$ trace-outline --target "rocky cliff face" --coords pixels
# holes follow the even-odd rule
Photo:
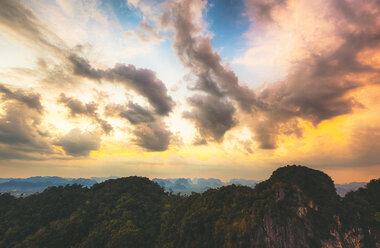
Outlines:
[[[163,229],[171,231],[161,233],[162,241],[157,247],[237,247],[246,248],[250,247],[267,248],[374,248],[379,246],[379,222],[375,220],[376,211],[380,211],[380,204],[375,199],[379,198],[380,188],[380,181],[376,181],[367,189],[361,191],[350,193],[344,198],[338,197],[332,179],[322,172],[299,166],[289,166],[278,169],[274,172],[270,179],[259,184],[253,189],[238,187],[224,187],[218,190],[210,190],[201,195],[194,195],[188,198],[176,208],[171,213],[178,218],[170,219],[164,224]]]
[[[379,205],[378,200],[373,201],[371,197],[379,198],[379,181],[372,181],[368,189],[364,189],[360,191],[351,193],[344,199],[337,196],[331,180],[328,176],[320,172],[316,172],[304,167],[294,167],[282,168],[275,172],[271,178],[256,189],[259,196],[266,200],[264,205],[254,205],[255,212],[262,210],[261,214],[254,216],[256,224],[254,230],[254,243],[252,247],[304,248],[312,247],[333,248],[370,248],[380,247],[379,236],[379,222],[373,219]],[[317,182],[311,188],[309,183],[317,178]],[[372,201],[373,206],[367,202]]]
[[[307,218],[308,208],[302,199],[300,190],[294,194],[295,201],[293,206],[285,210],[289,213],[292,212],[292,218],[281,219],[274,212],[277,206],[274,206],[265,213],[263,219],[263,224],[259,226],[255,236],[256,243],[263,247],[281,247],[286,248],[309,247],[309,245],[314,236],[312,225]],[[275,200],[276,204],[281,204],[287,196],[285,192],[284,188],[279,188],[276,192],[276,198]]]
[[[364,245],[360,242],[363,240],[364,236],[362,230],[359,228],[355,229],[353,229],[347,232],[340,232],[337,230],[333,230],[330,232],[331,238],[327,240],[322,240],[321,242],[322,248],[357,248],[364,247]]]
[[[315,228],[312,222],[309,218],[309,212],[314,211],[318,211],[318,206],[313,204],[312,200],[306,206],[305,201],[302,200],[301,191],[296,192],[297,200],[296,205],[290,209],[294,213],[289,215],[293,218],[288,218],[283,222],[273,215],[272,209],[270,210],[263,216],[263,225],[256,230],[255,243],[259,245],[256,247],[264,247],[269,248],[273,247],[284,248],[307,248],[311,247],[332,248],[363,248],[367,247],[363,242],[364,236],[362,228],[358,227],[345,230],[342,227],[339,216],[334,216],[334,228],[329,231],[329,238],[320,240],[316,237]],[[281,201],[284,197],[277,198],[277,202]],[[281,187],[278,192],[285,192]],[[380,247],[380,243],[376,243],[376,247]],[[283,195],[283,193],[279,193],[278,195]]]

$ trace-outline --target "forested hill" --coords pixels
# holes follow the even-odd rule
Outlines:
[[[48,176],[44,177],[38,176],[39,177],[21,178],[0,178],[0,193],[9,193],[14,196],[21,197],[29,196],[29,195],[42,192],[47,188],[53,186],[62,186],[74,184],[78,184],[89,187],[96,183],[100,183],[109,179],[115,179],[119,178],[114,176],[110,177],[102,177],[80,178],[65,178],[54,176],[55,177]],[[259,181],[243,179],[232,179],[226,182],[222,182],[220,179],[212,178],[192,178],[194,179],[186,178],[171,178],[165,179],[159,178],[155,178],[151,180],[157,183],[164,188],[165,191],[172,191],[173,193],[190,194],[193,192],[200,193],[212,188],[217,188],[234,184],[237,185],[248,186],[253,188]],[[365,182],[350,182],[352,183],[340,184],[336,184],[335,187],[339,195],[343,196],[350,191],[354,191],[368,183]]]
[[[380,247],[380,179],[373,180],[365,187],[349,193],[343,198],[337,195],[333,182],[330,177],[319,171],[300,166],[286,166],[276,170],[269,179],[256,185],[254,189],[249,187],[232,185],[184,196],[168,193],[156,183],[146,178],[132,177],[109,180],[96,184],[89,188],[78,185],[51,187],[41,193],[22,198],[16,198],[8,194],[0,194],[0,247],[56,247],[135,247],[198,248],[217,247],[282,247],[286,248],[329,247]]]

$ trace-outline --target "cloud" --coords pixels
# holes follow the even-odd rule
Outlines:
[[[272,22],[273,20],[273,16],[272,18],[273,13],[276,9],[277,8],[282,8],[286,6],[287,2],[287,0],[245,0],[245,4],[250,17],[255,21],[262,22]]]
[[[13,103],[8,102],[4,105],[3,110],[6,112],[0,116],[0,146],[1,148],[0,159],[35,159],[39,157],[43,158],[43,155],[53,154],[53,150],[49,143],[49,134],[41,125],[41,114],[36,111],[28,109],[23,105],[17,102]]]
[[[156,115],[150,110],[143,107],[135,103],[130,102],[126,105],[110,105],[106,106],[105,110],[107,115],[113,116],[117,116],[128,120],[133,127],[132,133],[134,134],[135,138],[134,140],[135,144],[149,151],[164,151],[168,149],[171,139],[173,136],[167,127],[163,120],[163,116]]]
[[[188,103],[193,108],[191,112],[184,112],[183,117],[188,119],[192,121],[195,125],[202,137],[206,139],[218,142],[222,141],[225,133],[237,124],[233,116],[235,109],[231,103],[215,96],[206,96],[196,95],[188,99]]]
[[[97,103],[91,102],[92,103],[83,104],[80,100],[69,97],[68,97],[63,93],[61,93],[59,98],[58,101],[59,103],[63,103],[66,107],[70,109],[70,114],[71,112],[72,117],[74,117],[79,114],[90,115],[90,116],[94,114],[98,107]]]
[[[261,90],[255,92],[247,87],[240,84],[235,74],[226,66],[221,64],[221,58],[213,49],[210,42],[211,36],[205,34],[202,12],[207,4],[203,1],[177,1],[168,4],[167,9],[161,20],[162,27],[171,28],[175,31],[173,46],[180,60],[197,78],[195,85],[189,88],[206,93],[212,99],[199,101],[199,96],[189,100],[189,104],[193,106],[194,113],[186,112],[184,116],[193,120],[201,134],[220,141],[225,132],[234,126],[233,118],[227,118],[227,123],[218,123],[221,119],[213,119],[214,115],[205,113],[207,108],[215,109],[213,105],[216,98],[225,103],[232,99],[244,113],[249,113],[250,127],[261,148],[266,149],[276,149],[279,135],[291,135],[302,136],[302,129],[298,124],[298,119],[308,120],[316,126],[322,121],[352,113],[354,108],[362,108],[362,104],[350,94],[371,82],[364,83],[358,78],[365,73],[372,73],[375,79],[372,83],[379,82],[379,70],[359,62],[357,58],[361,51],[378,48],[380,43],[380,30],[377,24],[378,11],[370,12],[368,8],[355,3],[340,1],[329,3],[327,12],[321,13],[329,17],[329,25],[336,28],[327,28],[321,26],[326,35],[333,37],[335,46],[324,50],[314,45],[303,49],[308,50],[290,69],[285,79],[263,86]],[[302,9],[307,7],[312,9],[323,2],[310,6],[304,5],[289,5],[286,1],[280,0],[246,1],[249,17],[263,27],[274,28],[272,24],[280,20],[286,24],[286,14],[292,16],[306,10]],[[318,32],[318,36],[307,35],[308,43],[317,44],[316,37],[323,38]],[[380,10],[377,3],[371,2],[372,9]],[[319,21],[325,17],[315,16],[311,23]],[[212,127],[220,127],[219,131],[213,131]],[[231,108],[224,113],[232,114]],[[292,29],[285,28],[282,32],[287,32]],[[278,29],[285,27],[280,22]],[[295,36],[304,40],[305,36]]]
[[[351,156],[354,155],[355,157],[351,161],[347,161],[346,164],[352,164],[356,165],[359,164],[371,166],[378,165],[380,158],[380,154],[376,148],[380,146],[380,128],[372,123],[371,124],[367,124],[357,127],[352,133],[350,140]]]
[[[196,136],[193,141],[193,145],[198,146],[206,145],[208,144],[206,140],[204,138],[197,136]]]
[[[137,37],[140,41],[150,43],[155,43],[160,42],[164,40],[164,37],[159,34],[149,23],[147,18],[144,16],[142,21],[136,30],[130,30],[126,32],[127,37],[128,36]]]
[[[308,64],[303,67],[300,66],[295,72],[282,81],[268,85],[257,97],[262,103],[263,107],[259,109],[256,118],[252,118],[251,128],[255,131],[255,137],[259,142],[261,148],[270,149],[276,148],[277,142],[277,136],[281,134],[302,136],[302,130],[298,127],[297,118],[310,121],[316,126],[322,121],[334,118],[338,116],[352,113],[353,108],[362,106],[348,94],[359,87],[357,83],[350,81],[342,81],[338,78],[332,77],[326,77],[312,74],[314,67]]]
[[[173,110],[175,103],[168,94],[165,84],[157,78],[156,73],[148,69],[137,69],[132,65],[117,64],[112,68],[102,70],[93,68],[87,60],[74,54],[74,52],[82,52],[79,45],[71,50],[64,42],[46,27],[35,15],[31,9],[18,1],[1,1],[0,6],[0,28],[5,31],[6,35],[21,41],[29,46],[35,46],[48,52],[49,57],[43,57],[38,59],[36,71],[29,71],[44,81],[53,82],[63,82],[72,81],[72,74],[97,81],[105,80],[120,83],[125,86],[128,90],[132,90],[146,98],[155,111],[145,110],[137,105],[129,104],[123,113],[119,113],[120,117],[128,119],[134,127],[136,138],[135,143],[149,150],[165,150],[168,146],[171,134],[163,123],[161,116],[166,116]],[[62,94],[57,102],[64,104],[70,111],[71,117],[86,116],[99,124],[105,133],[109,134],[114,128],[100,116],[98,110],[98,104],[93,102],[84,103],[77,99]],[[18,91],[12,91],[4,86],[0,88],[5,98],[21,101],[31,107],[38,107],[39,96]],[[139,27],[145,38],[158,40],[162,39],[149,23],[146,18]],[[76,156],[76,152],[64,145],[69,142],[63,136],[60,141],[66,153]],[[78,155],[86,154],[86,149],[79,149]],[[64,9],[67,15],[66,11],[73,12],[69,9]],[[19,72],[24,68],[19,68]]]
[[[168,1],[161,5],[149,5],[152,15],[142,12],[145,17],[133,35],[147,42],[162,41],[161,35],[173,37],[173,47],[180,61],[188,70],[192,76],[185,79],[189,93],[184,87],[176,92],[177,108],[166,87],[152,70],[136,68],[132,65],[113,64],[123,56],[119,37],[112,36],[115,31],[125,38],[123,29],[116,27],[107,19],[117,18],[93,1],[75,4],[63,1],[51,4],[25,2],[30,8],[18,1],[3,0],[0,4],[0,31],[7,43],[16,41],[29,48],[27,56],[37,56],[29,61],[38,61],[34,69],[27,68],[22,72],[20,68],[12,68],[8,82],[26,78],[18,83],[38,85],[44,81],[49,82],[36,94],[24,89],[20,90],[9,85],[0,85],[2,104],[0,127],[0,159],[43,159],[56,154],[51,144],[54,126],[47,133],[43,117],[49,126],[57,115],[46,111],[56,109],[46,92],[51,93],[58,85],[71,92],[59,97],[59,102],[66,107],[72,118],[88,118],[109,134],[112,130],[111,122],[130,133],[116,137],[108,137],[109,143],[135,135],[130,143],[132,151],[136,145],[148,151],[163,151],[176,146],[176,130],[181,131],[186,141],[194,141],[193,145],[211,145],[195,148],[197,153],[216,147],[231,147],[231,151],[256,152],[249,158],[257,158],[256,162],[265,164],[266,155],[273,152],[258,149],[274,149],[279,146],[278,154],[291,150],[275,162],[292,158],[292,144],[299,145],[298,153],[306,154],[305,149],[315,150],[315,156],[308,161],[329,162],[334,153],[341,164],[375,164],[377,158],[374,147],[378,147],[378,131],[376,124],[368,129],[357,127],[345,131],[343,141],[336,141],[337,135],[326,127],[342,119],[338,116],[351,115],[345,122],[351,122],[356,115],[369,107],[357,96],[358,92],[370,90],[367,86],[379,83],[379,22],[380,10],[378,2],[370,0],[363,3],[341,0],[292,1],[282,0],[246,0],[247,13],[252,21],[252,34],[259,38],[253,40],[251,48],[258,48],[248,59],[254,61],[249,66],[263,67],[263,59],[268,65],[277,58],[277,52],[281,50],[281,65],[286,64],[289,73],[277,81],[268,83],[255,91],[244,84],[211,46],[212,34],[208,32],[204,16],[209,6],[206,1]],[[111,96],[103,101],[84,102],[75,93],[70,82],[85,83],[107,92]],[[112,110],[102,108],[110,102],[116,102],[123,98],[123,92],[115,92],[122,86],[146,98],[147,103],[141,106],[133,102],[121,105]],[[351,143],[353,156],[346,160],[339,158],[336,151],[322,155],[324,144],[335,144]],[[91,6],[100,10],[102,29],[96,28],[100,22],[94,21],[86,7]],[[242,126],[250,128],[250,136],[237,132],[236,137],[230,138]],[[167,6],[160,22],[154,22],[157,14],[162,6]],[[192,140],[193,128],[184,129],[190,121],[198,132]],[[65,44],[75,45],[80,41],[84,48],[67,48]],[[92,149],[88,149],[78,155],[71,151],[72,156],[87,156]],[[128,1],[138,9],[144,1]],[[95,39],[103,28],[111,33]],[[61,27],[51,30],[65,39],[57,37],[45,27]],[[318,138],[326,142],[319,146],[312,142]],[[75,22],[81,23],[74,31],[65,27],[74,26]],[[273,60],[266,60],[266,52],[272,55]],[[209,143],[223,141],[223,145],[214,145]],[[65,145],[66,153],[70,156],[69,145]],[[57,127],[66,122],[58,119]],[[63,11],[59,8],[64,5],[69,7]],[[100,53],[102,59],[93,61]],[[113,82],[117,87],[110,87],[109,82]],[[188,99],[182,106],[182,97]],[[92,143],[94,151],[100,148]],[[37,16],[46,21],[43,25]],[[116,38],[110,42],[105,37]],[[7,78],[7,72],[3,72],[2,77]],[[111,60],[113,66],[105,66]],[[89,134],[79,130],[77,134]],[[170,120],[171,128],[165,125]],[[256,82],[258,75],[252,74]],[[126,100],[138,101],[132,97]],[[186,111],[182,114],[173,111]],[[316,137],[311,134],[319,131]],[[94,133],[99,138],[101,133]]]
[[[65,82],[72,81],[70,71],[74,66],[74,74],[97,80],[105,79],[105,80],[121,82],[126,88],[131,89],[145,97],[152,105],[158,114],[163,115],[168,115],[172,110],[175,104],[171,97],[167,94],[167,90],[163,82],[156,77],[156,73],[148,69],[137,69],[132,65],[115,64],[116,66],[107,70],[96,70],[91,67],[88,61],[84,59],[72,54],[75,49],[71,49],[56,35],[47,29],[45,25],[38,19],[30,8],[18,1],[9,1],[8,0],[0,2],[0,28],[5,29],[5,34],[15,37],[18,42],[21,38],[23,44],[38,46],[38,49],[43,49],[49,52],[55,58],[48,61],[48,65],[40,63],[35,74],[40,75],[42,70],[41,80],[51,82]],[[153,36],[154,31],[147,21],[141,24],[141,29]],[[98,21],[104,20],[104,16],[91,16]],[[39,62],[48,60],[43,57]]]
[[[257,104],[254,92],[247,87],[240,84],[237,77],[233,71],[227,66],[222,66],[220,56],[214,51],[210,42],[211,36],[203,34],[202,11],[205,6],[206,2],[202,1],[177,1],[169,5],[167,13],[164,15],[165,23],[174,29],[175,33],[173,45],[178,57],[181,61],[198,79],[194,88],[196,90],[202,91],[215,96],[227,96],[237,102],[240,108],[246,112],[250,112],[255,104]]]
[[[184,113],[184,117],[192,120],[195,124],[198,130],[204,139],[221,142],[225,133],[236,124],[233,117],[235,109],[230,100],[236,102],[241,110],[247,113],[251,112],[257,104],[255,93],[247,87],[240,84],[238,79],[234,72],[226,65],[222,65],[220,56],[214,51],[210,42],[211,36],[204,34],[204,26],[202,15],[202,11],[206,6],[206,1],[177,1],[171,2],[166,6],[166,11],[160,20],[161,27],[174,30],[173,46],[176,53],[181,62],[185,65],[196,78],[195,85],[188,87],[189,89],[206,93],[207,97],[202,97],[197,95],[188,99],[189,104],[193,107],[192,112],[188,112]]]
[[[80,100],[72,98],[73,97],[68,97],[63,93],[62,92],[58,100],[59,103],[63,103],[66,107],[70,109],[70,112],[72,117],[76,117],[77,115],[81,115],[86,116],[92,119],[100,125],[102,129],[106,134],[110,134],[113,130],[113,128],[107,121],[103,120],[97,112],[98,106],[95,102],[91,102],[86,104],[82,103]]]
[[[25,104],[30,108],[34,109],[41,113],[43,111],[43,107],[40,100],[41,98],[42,97],[38,94],[34,93],[29,93],[29,94],[21,90],[12,91],[12,90],[8,88],[4,85],[0,83],[0,93],[3,93],[3,98],[6,100],[15,100]]]
[[[58,140],[55,145],[62,147],[66,154],[76,157],[81,156],[89,156],[90,151],[99,150],[101,140],[98,134],[91,132],[86,131],[82,131],[78,128],[74,128],[67,133]]]
[[[334,24],[337,31],[334,35],[341,41],[335,49],[306,57],[294,65],[285,79],[275,83],[269,84],[256,96],[261,105],[258,116],[262,116],[261,120],[252,118],[252,127],[262,148],[276,148],[277,136],[281,134],[302,136],[302,132],[297,124],[297,118],[310,121],[316,126],[322,121],[331,119],[335,117],[352,113],[355,108],[362,108],[363,106],[351,93],[368,85],[377,84],[380,80],[379,70],[358,61],[359,54],[368,49],[378,48],[380,44],[380,26],[375,24],[379,7],[372,3],[372,9],[377,9],[377,12],[371,13],[365,8],[358,5],[344,1],[338,1],[330,11],[330,18],[334,18]],[[366,74],[371,74],[371,80],[363,80]],[[357,16],[367,16],[361,19]]]
[[[138,124],[142,123],[153,122],[155,119],[154,115],[148,110],[147,110],[139,105],[138,105],[131,102],[127,105],[127,108],[129,109],[121,111],[120,116],[129,120],[131,124],[135,125]]]
[[[127,4],[132,6],[136,8],[138,7],[140,0],[127,0],[127,2],[126,0]]]
[[[167,129],[166,125],[163,121],[157,120],[158,121],[142,123],[136,125],[133,132],[135,136],[135,141],[137,145],[144,148],[149,151],[163,151],[167,150],[170,142],[171,132]]]
[[[144,96],[155,109],[157,114],[162,115],[168,115],[172,110],[175,104],[171,97],[167,93],[166,85],[156,77],[156,73],[148,69],[136,69],[136,67],[132,65],[116,64],[114,68],[106,69],[108,70],[95,69],[84,59],[75,55],[71,55],[69,58],[73,65],[75,74],[89,78],[99,80],[103,79],[111,81],[117,81],[122,83],[127,89],[131,89]]]
[[[40,121],[40,116],[35,114],[29,113],[24,109],[20,106],[12,104],[6,106],[6,114],[1,118],[0,123],[0,142],[7,144],[25,144],[29,145],[38,144],[41,142],[36,142],[37,139],[42,137],[37,127]]]
[[[56,52],[61,53],[65,46],[63,42],[55,35],[51,32],[45,28],[38,18],[36,18],[32,11],[18,0],[2,0],[0,3],[0,28],[4,30],[15,37],[27,40],[27,44],[42,47],[56,53]]]

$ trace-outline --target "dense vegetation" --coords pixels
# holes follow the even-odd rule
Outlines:
[[[380,180],[372,180],[367,186],[340,198],[336,193],[333,182],[325,173],[300,166],[288,166],[277,169],[269,179],[259,184],[253,189],[248,187],[232,185],[206,191],[202,194],[194,193],[188,196],[175,195],[164,191],[159,185],[146,178],[132,177],[111,180],[95,185],[91,189],[78,185],[51,187],[41,193],[22,198],[16,198],[8,194],[0,194],[0,247],[140,247],[287,247],[284,243],[295,242],[293,247],[321,247],[321,241],[330,239],[333,229],[346,234],[356,230],[364,237],[360,240],[362,247],[374,247],[380,236]],[[294,241],[287,232],[299,235],[298,240]]]

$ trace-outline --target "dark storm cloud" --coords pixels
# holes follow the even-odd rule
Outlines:
[[[135,91],[145,97],[154,108],[159,115],[168,115],[172,110],[175,104],[171,97],[167,93],[167,89],[164,83],[156,77],[156,73],[148,69],[136,69],[136,67],[132,65],[116,64],[114,68],[105,70],[95,69],[84,59],[75,55],[71,55],[69,58],[74,67],[74,73],[81,76],[97,80],[105,79],[106,80],[121,82],[127,88]]]
[[[0,95],[2,92],[4,100],[16,100],[27,105],[29,107],[38,111],[38,112],[42,112],[43,111],[43,107],[40,101],[41,98],[39,94],[33,93],[29,93],[29,94],[21,90],[12,91],[12,90],[8,88],[4,85],[0,83]]]
[[[141,123],[135,126],[133,132],[135,136],[135,141],[137,145],[149,151],[163,151],[167,150],[170,142],[171,132],[167,128],[164,122],[159,120],[153,122]]]
[[[62,147],[66,154],[76,157],[81,156],[89,156],[90,151],[99,150],[101,140],[98,134],[85,131],[81,131],[80,129],[74,128],[69,132],[59,139],[55,144]]]
[[[123,110],[120,114],[120,116],[129,120],[131,124],[135,125],[136,124],[142,123],[153,122],[155,119],[154,115],[148,110],[144,108],[139,105],[133,103],[129,103],[127,106],[128,110]]]
[[[72,117],[76,117],[77,115],[81,115],[86,116],[92,119],[100,125],[102,129],[106,134],[110,134],[112,132],[113,128],[109,123],[101,118],[97,111],[98,110],[98,106],[95,102],[91,102],[86,104],[82,103],[80,100],[69,97],[62,93],[59,98],[58,101],[59,103],[63,103],[66,107],[70,109],[70,112]]]
[[[218,142],[222,141],[225,133],[237,124],[233,117],[235,110],[232,104],[220,98],[213,96],[206,96],[196,95],[188,99],[188,103],[193,108],[191,112],[184,112],[183,117],[188,119],[192,121],[195,125],[199,132],[205,139],[209,139]]]

